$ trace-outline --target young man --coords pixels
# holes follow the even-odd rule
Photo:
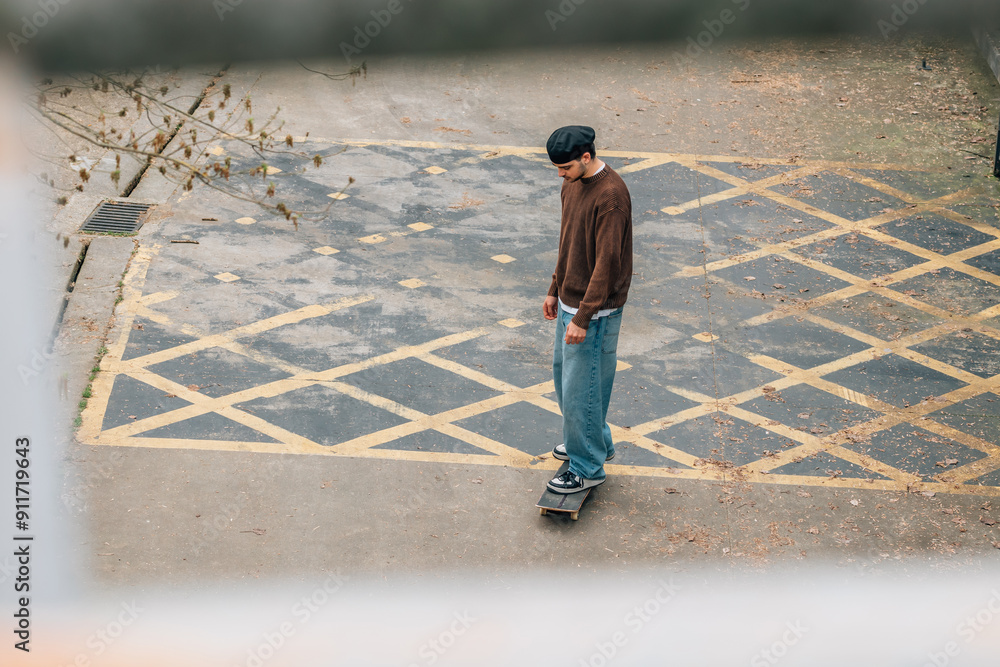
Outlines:
[[[596,156],[594,129],[584,126],[567,126],[554,131],[547,142],[547,153],[563,181],[561,193],[562,215],[557,265],[543,307],[544,318],[557,321],[553,368],[556,396],[563,415],[564,444],[555,446],[553,457],[571,462],[567,471],[548,482],[550,491],[566,494],[582,491],[605,482],[604,462],[614,457],[614,445],[606,419],[617,362],[617,346],[623,307],[626,301],[632,274],[632,231],[630,194],[621,177]]]

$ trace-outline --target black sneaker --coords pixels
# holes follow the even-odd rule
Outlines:
[[[582,491],[603,484],[606,478],[598,479],[590,479],[582,478],[568,470],[558,475],[548,482],[547,486],[550,491],[560,494],[570,494]]]
[[[564,442],[554,447],[552,454],[553,458],[564,461],[570,460],[569,459]],[[614,459],[616,453],[612,451],[611,455],[606,458],[606,461],[610,461]]]

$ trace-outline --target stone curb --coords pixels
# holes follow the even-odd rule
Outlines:
[[[980,28],[975,28],[973,31],[976,41],[987,60],[991,69],[1000,81],[1000,30],[987,30]]]

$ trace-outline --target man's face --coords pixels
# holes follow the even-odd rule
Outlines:
[[[558,175],[566,181],[571,182],[577,181],[582,177],[586,170],[587,166],[584,162],[584,158],[589,161],[589,153],[585,153],[580,159],[575,160],[562,164],[554,164],[558,171]]]

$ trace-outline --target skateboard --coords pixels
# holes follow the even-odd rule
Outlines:
[[[550,512],[569,514],[571,519],[575,521],[579,519],[579,511],[594,487],[571,494],[560,494],[552,492],[547,486],[536,506],[540,509],[540,515],[546,515]],[[563,463],[556,474],[561,474],[569,468],[569,461]]]

